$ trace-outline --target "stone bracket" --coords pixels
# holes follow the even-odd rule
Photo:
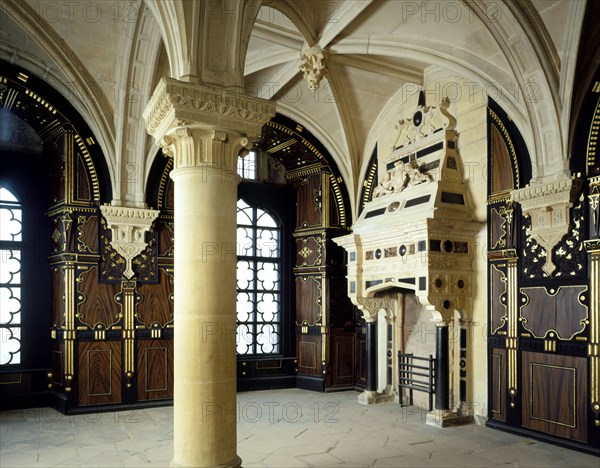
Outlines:
[[[128,280],[132,277],[134,273],[132,269],[132,260],[144,250],[147,246],[145,239],[145,233],[149,231],[153,222],[159,214],[158,210],[103,205],[100,208],[103,215],[107,221],[107,225],[111,229],[112,235],[111,245],[126,261],[126,269],[123,274]]]
[[[395,299],[389,297],[359,297],[351,298],[352,302],[359,308],[366,322],[376,322],[379,310],[383,309],[390,314],[394,308]]]
[[[511,195],[512,200],[521,204],[523,215],[531,217],[531,227],[529,235],[539,243],[547,251],[547,259],[543,269],[550,276],[556,268],[552,260],[552,250],[564,235],[568,233],[570,224],[570,209],[577,194],[581,187],[581,180],[574,178],[565,178],[545,183],[535,184],[513,191]]]

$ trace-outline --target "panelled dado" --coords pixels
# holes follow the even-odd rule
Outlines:
[[[138,225],[130,222],[137,217],[120,208],[104,206],[106,217],[99,206],[111,198],[108,171],[93,134],[67,102],[41,80],[7,63],[2,76],[1,104],[33,127],[44,141],[44,156],[49,162],[50,188],[46,209],[50,227],[49,246],[49,278],[51,295],[49,317],[27,317],[49,325],[50,347],[45,353],[32,343],[24,344],[28,348],[33,345],[40,361],[49,363],[45,374],[49,400],[37,396],[36,404],[52,404],[65,412],[90,406],[135,403],[143,400],[172,398],[172,326],[173,315],[172,206],[166,183],[161,185],[161,216],[155,221],[158,210],[137,210]],[[9,395],[13,385],[6,385],[2,389]],[[28,314],[40,314],[42,310],[29,310]],[[22,377],[27,370],[17,369]],[[147,362],[152,362],[150,369],[145,367]]]
[[[489,425],[517,431],[529,430],[541,437],[550,436],[567,443],[584,444],[578,446],[598,449],[600,425],[598,342],[600,324],[598,320],[598,272],[598,231],[595,225],[597,205],[595,195],[600,184],[596,165],[589,165],[589,158],[583,158],[585,175],[574,165],[574,174],[550,180],[507,179],[504,184],[490,184],[488,200],[489,252],[489,398],[490,404]],[[523,147],[514,143],[519,137],[515,128],[504,132],[511,124],[496,106],[490,106],[488,124],[491,136],[489,160],[491,168],[510,162],[513,176],[523,172]]]
[[[88,180],[89,174],[76,172],[82,167],[73,169],[72,161],[77,155],[70,141],[74,136],[66,133],[64,144],[59,145],[53,174],[64,181],[64,187],[55,194],[56,205],[49,212],[53,227],[51,265],[52,289],[52,367],[50,385],[58,407],[65,411],[98,405],[130,404],[147,400],[172,398],[173,314],[172,224],[169,220],[169,206],[163,205],[160,210],[127,209],[100,205],[100,199],[85,200],[78,197],[73,180]],[[170,198],[164,193],[162,200]]]
[[[294,269],[295,293],[295,316],[293,320],[296,344],[296,386],[320,391],[340,388],[353,388],[356,382],[359,357],[360,324],[357,335],[353,306],[348,301],[345,289],[343,253],[332,239],[347,232],[348,206],[344,183],[330,157],[313,136],[302,126],[279,115],[263,128],[264,149],[286,168],[286,179],[294,189],[296,197],[296,222],[292,234],[296,244]]]

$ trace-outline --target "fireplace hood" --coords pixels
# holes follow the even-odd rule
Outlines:
[[[447,110],[449,103],[446,98],[439,106],[429,107],[421,103],[410,118],[400,121],[396,127],[397,135],[394,146],[387,155],[379,156],[379,182],[372,192],[372,200],[367,203],[353,226],[353,233],[333,240],[347,251],[348,265],[348,294],[352,301],[366,314],[370,313],[365,306],[366,299],[384,295],[383,291],[395,288],[413,291],[421,303],[430,306],[435,318],[446,321],[452,318],[455,310],[467,315],[472,292],[472,270],[476,251],[474,239],[483,225],[474,221],[474,209],[465,179],[465,171],[458,152],[458,135],[455,130],[455,120]]]

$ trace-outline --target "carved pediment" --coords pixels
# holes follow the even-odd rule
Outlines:
[[[453,130],[457,121],[448,113],[447,108],[449,104],[448,97],[441,102],[439,106],[431,106],[419,105],[413,114],[410,118],[400,120],[395,127],[397,131],[397,136],[393,149],[404,147],[428,137],[441,130]]]

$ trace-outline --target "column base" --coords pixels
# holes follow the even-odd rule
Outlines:
[[[233,460],[224,464],[214,465],[210,467],[201,467],[204,468],[241,468],[242,461],[240,457],[236,456]],[[170,468],[201,468],[197,464],[191,465],[184,465],[177,463],[173,460],[172,460],[169,465]]]
[[[366,405],[373,404],[393,402],[396,395],[393,394],[379,393],[375,391],[364,391],[358,395],[357,399],[358,403]]]
[[[426,416],[426,424],[432,426],[442,428],[460,425],[473,423],[473,415],[460,415],[456,413],[446,410],[434,410],[427,413]]]
[[[486,426],[488,419],[488,417],[481,415],[476,414],[472,417],[474,418],[474,423],[481,426]]]

